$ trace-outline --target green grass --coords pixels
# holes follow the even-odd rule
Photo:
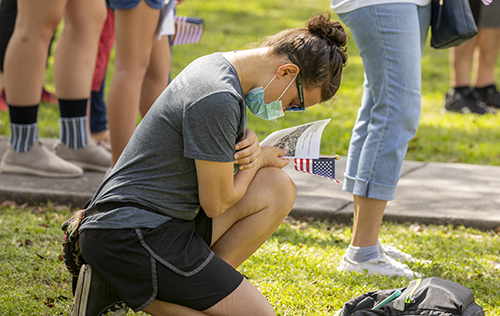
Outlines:
[[[498,143],[500,136],[500,115],[492,115],[480,117],[473,115],[445,114],[441,113],[444,95],[449,86],[448,50],[434,50],[427,44],[424,53],[423,64],[423,84],[422,95],[423,107],[420,126],[416,137],[410,142],[407,159],[412,160],[434,162],[457,162],[500,166],[500,147]],[[308,1],[290,0],[265,1],[267,0],[243,1],[188,0],[176,9],[179,15],[204,17],[206,29],[200,44],[179,46],[174,48],[172,73],[174,77],[188,64],[196,58],[213,52],[245,49],[269,35],[286,28],[305,26],[305,21],[314,13],[329,9],[329,1],[312,0]],[[341,87],[334,101],[320,105],[303,113],[291,113],[274,123],[265,122],[249,114],[248,126],[258,134],[260,139],[275,130],[319,119],[332,118],[323,135],[321,153],[327,155],[337,154],[346,155],[352,128],[354,123],[362,92],[363,68],[357,49],[352,40],[348,44],[349,61],[343,75]],[[39,113],[40,133],[41,137],[58,137],[59,132],[57,108],[42,105]],[[0,135],[10,135],[8,113],[0,113]],[[52,72],[53,59],[51,57],[47,74],[47,84],[49,89],[54,91]],[[108,88],[113,72],[112,55],[107,81]],[[495,75],[500,83],[500,67],[497,67]]]
[[[284,222],[273,236],[253,255],[239,269],[268,299],[279,315],[331,315],[346,301],[367,291],[403,287],[408,284],[408,280],[401,278],[338,273],[336,269],[349,242],[351,232],[349,225],[334,224],[305,221]],[[0,315],[6,316],[21,315],[67,315],[72,305],[71,279],[60,257],[62,233],[60,229],[62,223],[73,211],[63,206],[46,205],[39,207],[22,207],[4,204],[0,209]],[[453,228],[449,226],[425,226],[383,223],[381,234],[387,244],[397,246],[418,258],[432,260],[430,265],[410,264],[413,269],[422,273],[427,277],[435,276],[460,283],[472,290],[478,303],[484,307],[487,315],[500,315],[500,258],[500,234],[492,232],[484,232],[461,227]]]

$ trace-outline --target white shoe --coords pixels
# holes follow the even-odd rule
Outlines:
[[[29,151],[20,153],[16,152],[12,146],[9,143],[0,164],[0,170],[5,173],[28,174],[46,177],[59,177],[63,178],[72,177],[78,177],[83,174],[83,170],[75,164],[68,162],[52,153],[38,140],[33,143],[33,144]]]
[[[344,255],[342,260],[337,270],[340,271],[345,271],[363,273],[366,271],[367,274],[375,274],[391,276],[400,276],[409,278],[413,278],[418,277],[408,266],[397,261],[383,254],[375,259],[370,260],[366,262],[356,262],[351,260]]]
[[[430,263],[433,261],[429,260],[417,259],[393,246],[382,246],[380,239],[378,243],[380,253],[382,253],[392,258],[401,262],[411,262],[426,263]]]
[[[91,170],[105,172],[110,167],[111,159],[111,153],[105,149],[89,141],[85,147],[78,149],[73,149],[69,148],[62,142],[58,141],[53,147],[52,150],[55,154],[67,161],[71,162],[79,166],[85,170]]]

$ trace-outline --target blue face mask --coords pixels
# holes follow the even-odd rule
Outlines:
[[[276,77],[275,75],[272,80],[268,84],[265,88],[259,87],[251,90],[246,94],[245,98],[245,102],[250,111],[256,116],[262,119],[267,120],[275,120],[280,117],[284,116],[284,112],[282,106],[282,102],[280,99],[296,78],[294,77],[283,93],[279,97],[276,101],[271,102],[267,104],[264,101],[264,92]]]

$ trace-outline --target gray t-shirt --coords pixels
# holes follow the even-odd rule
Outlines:
[[[132,202],[142,205],[153,212],[132,207],[125,207],[90,217],[84,220],[81,229],[96,228],[135,228],[144,227],[153,228],[172,218],[191,220],[195,218],[200,209],[195,159],[222,162],[233,162],[234,145],[243,138],[246,124],[246,107],[238,76],[232,64],[219,52],[195,60],[178,75],[158,98],[137,128],[110,175],[101,185],[92,199],[91,206],[107,202]]]

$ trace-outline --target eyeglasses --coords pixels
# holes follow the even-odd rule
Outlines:
[[[304,97],[303,92],[302,78],[300,72],[300,68],[297,62],[291,53],[288,53],[288,56],[292,63],[299,67],[299,72],[296,77],[296,79],[295,79],[299,97],[300,107],[296,106],[290,108],[286,110],[290,111],[305,111]]]

